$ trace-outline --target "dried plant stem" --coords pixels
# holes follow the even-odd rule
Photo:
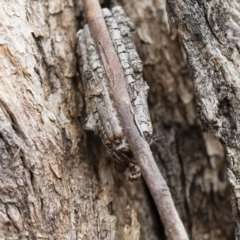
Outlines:
[[[172,197],[168,187],[157,166],[153,157],[148,143],[141,135],[135,123],[134,116],[131,110],[131,104],[124,78],[123,70],[110,38],[98,0],[83,0],[85,13],[87,17],[88,22],[91,33],[94,39],[103,63],[109,83],[111,95],[118,113],[121,123],[130,145],[132,151],[143,176],[155,202],[162,221],[165,227],[166,233],[170,240],[187,240],[188,238],[186,231],[174,205]]]

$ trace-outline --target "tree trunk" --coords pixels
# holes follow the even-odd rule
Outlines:
[[[82,129],[85,119],[85,107],[80,75],[77,68],[76,47],[76,31],[86,23],[80,1],[24,1],[16,0],[3,2],[0,7],[0,56],[1,60],[0,71],[0,193],[0,239],[122,239],[126,240],[149,239],[165,239],[164,230],[150,195],[142,179],[133,183],[125,181],[124,176],[115,171],[110,156],[98,137]],[[169,185],[177,208],[191,239],[205,239],[218,240],[233,239],[233,226],[231,212],[229,187],[226,181],[226,167],[224,150],[211,133],[202,133],[197,119],[193,87],[187,68],[185,54],[179,43],[178,35],[174,31],[170,36],[164,0],[129,0],[115,1],[104,1],[101,6],[108,7],[122,5],[126,13],[136,26],[135,41],[140,57],[144,64],[144,77],[150,86],[149,103],[155,135],[164,135],[165,139],[154,144],[153,152],[157,163]],[[219,10],[213,15],[204,14],[208,6],[203,3],[196,8],[191,7],[190,1],[180,8],[179,0],[175,6],[169,0],[170,17],[174,20],[188,57],[196,94],[200,117],[206,129],[214,130],[214,135],[221,138],[225,144],[230,165],[230,178],[233,189],[233,200],[236,220],[238,224],[237,189],[238,176],[237,153],[237,116],[233,126],[232,120],[238,113],[236,95],[237,67],[224,54],[231,50],[234,58],[238,58],[235,48],[219,47],[226,37],[208,26],[208,31],[212,38],[219,39],[213,56],[212,48],[203,43],[201,26],[206,26],[205,16],[211,16],[212,25],[225,15]],[[217,96],[215,78],[222,87],[232,88],[229,97]],[[213,128],[222,115],[229,120],[224,131],[222,127]],[[212,103],[208,98],[216,96],[220,104]],[[237,31],[229,31],[229,36],[235,40]],[[206,80],[203,76],[208,76],[212,83],[207,89]],[[199,41],[192,41],[193,28],[197,31],[194,36]],[[225,77],[230,84],[226,86],[221,82]],[[234,9],[230,9],[226,18],[234,14]],[[184,13],[189,21],[181,19]],[[219,53],[226,61],[220,61]],[[231,77],[227,69],[231,65]],[[213,40],[209,37],[205,41]],[[205,64],[203,69],[202,58]]]
[[[240,139],[240,97],[240,70],[239,66],[240,60],[240,17],[240,4],[238,0],[228,1],[187,1],[176,1],[168,0],[169,14],[173,20],[183,46],[186,52],[192,80],[193,80],[199,117],[204,127],[209,130],[221,141],[225,148],[227,161],[229,165],[228,172],[228,177],[232,190],[232,205],[235,228],[236,239],[240,239],[240,212],[239,183],[240,169],[239,165],[240,161],[240,147],[239,143]]]

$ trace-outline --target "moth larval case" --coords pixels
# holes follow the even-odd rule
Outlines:
[[[143,134],[149,138],[152,134],[152,126],[148,109],[147,100],[147,92],[148,86],[142,77],[142,63],[137,54],[133,41],[131,34],[131,30],[134,30],[133,25],[125,15],[123,9],[120,7],[116,7],[112,9],[113,15],[109,9],[103,9],[103,13],[109,32],[123,69],[128,87],[129,94],[134,111],[136,123],[139,127],[143,136]]]
[[[132,163],[132,153],[123,130],[109,92],[108,80],[105,72],[105,68],[96,47],[87,24],[84,28],[77,33],[78,42],[77,49],[77,53],[79,57],[79,64],[83,80],[83,87],[85,91],[86,109],[88,117],[85,127],[89,130],[91,130],[102,139],[103,143],[110,149],[115,159],[115,166],[118,171],[123,172],[129,166],[131,166],[132,172],[132,180],[139,176],[139,170]],[[131,111],[134,116],[135,122],[142,136],[149,138],[152,134],[152,127],[147,104],[147,90],[148,86],[142,77],[142,63],[137,54],[131,35],[131,30],[133,30],[133,25],[124,14],[123,9],[119,7],[114,7],[113,14],[107,9],[103,9],[103,14],[114,46],[122,66],[132,106]]]
[[[149,87],[142,77],[142,62],[139,57],[136,50],[131,33],[131,31],[135,30],[134,26],[126,16],[122,7],[114,7],[112,10],[114,18],[115,18],[118,25],[120,29],[122,35],[123,41],[125,44],[131,66],[134,71],[134,74],[136,78],[136,84],[138,85],[139,93],[140,98],[142,102],[141,108],[138,113],[139,113],[138,117],[143,132],[148,132],[150,138],[152,135],[153,131],[149,112],[148,108],[147,99],[148,91]]]
[[[120,125],[119,119],[117,117],[116,109],[113,107],[113,103],[110,97],[107,85],[107,82],[105,74],[104,69],[100,61],[100,57],[97,53],[95,45],[91,37],[90,32],[88,27],[86,27],[87,49],[92,50],[88,54],[89,62],[92,67],[94,75],[94,79],[101,88],[97,100],[96,106],[100,116],[101,120],[106,136],[105,142],[108,147],[116,147],[120,140],[123,135],[123,131]]]

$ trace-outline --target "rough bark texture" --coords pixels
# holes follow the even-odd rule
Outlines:
[[[240,239],[240,205],[239,190],[240,184],[239,180],[240,176],[240,83],[240,39],[240,4],[238,0],[228,1],[176,1],[168,0],[168,4],[170,16],[173,20],[181,41],[186,52],[191,76],[194,83],[199,118],[205,128],[211,131],[224,145],[229,166],[228,171],[228,179],[232,188],[232,205],[235,224],[236,235],[236,239]]]
[[[115,171],[110,157],[98,138],[81,130],[85,120],[85,113],[82,89],[76,61],[76,32],[85,23],[80,1],[31,1],[14,0],[3,2],[0,6],[0,124],[0,239],[122,239],[126,240],[139,239],[164,239],[164,234],[154,205],[142,180],[134,183],[125,182],[124,177]],[[186,65],[184,53],[179,44],[177,35],[173,33],[170,38],[164,0],[149,0],[104,1],[103,6],[123,5],[126,13],[137,27],[135,37],[137,49],[144,64],[144,76],[150,87],[149,102],[155,135],[165,135],[165,140],[155,144],[154,153],[157,163],[169,185],[179,212],[189,233],[191,239],[212,239],[220,240],[233,239],[229,192],[225,177],[226,168],[224,160],[224,150],[210,133],[202,135],[196,117],[193,89]],[[236,1],[222,2],[220,7],[213,10],[202,1],[177,2],[175,7],[169,0],[169,5],[188,56],[197,96],[200,116],[208,129],[214,130],[214,134],[222,139],[226,147],[231,170],[229,175],[233,188],[234,213],[238,213],[238,199],[237,192],[239,171],[237,155],[238,124],[237,93],[239,91],[237,75],[238,49],[238,22]],[[236,7],[225,8],[226,4]],[[207,3],[219,6],[213,1]],[[223,32],[217,31],[220,26]],[[225,121],[226,128],[221,125]]]

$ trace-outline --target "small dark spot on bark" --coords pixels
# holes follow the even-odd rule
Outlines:
[[[108,213],[111,215],[115,214],[114,213],[113,206],[113,202],[112,201],[108,204],[107,208],[108,206]]]
[[[220,169],[218,173],[218,177],[221,182],[225,182],[226,181],[224,171],[225,173],[225,167],[224,169]]]

